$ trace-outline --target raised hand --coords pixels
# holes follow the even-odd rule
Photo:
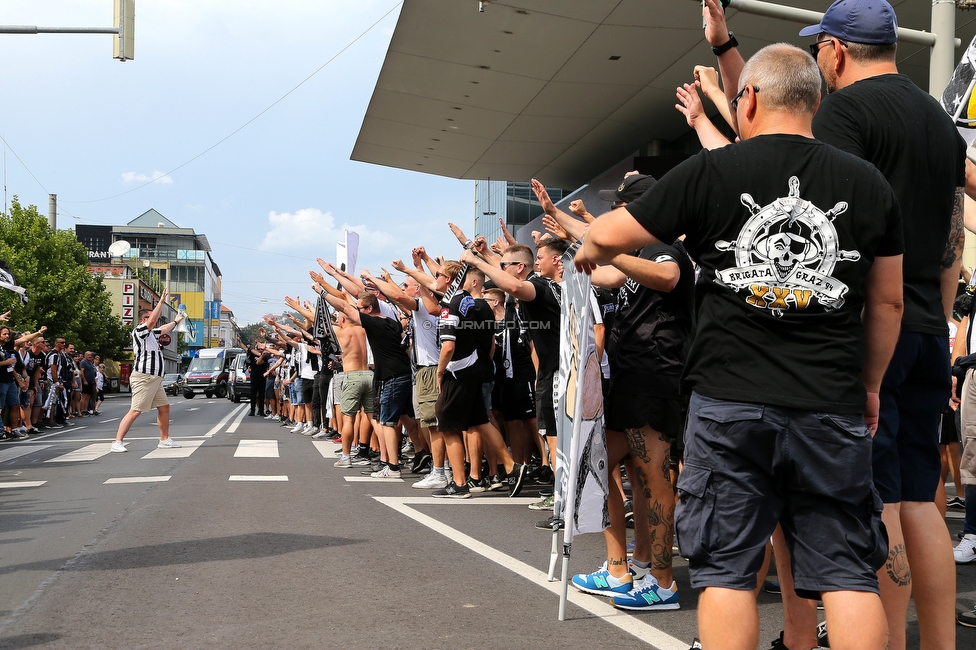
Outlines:
[[[531,179],[531,185],[532,189],[546,214],[554,214],[556,209],[544,185],[536,179]]]

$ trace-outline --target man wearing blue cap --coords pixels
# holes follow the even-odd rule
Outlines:
[[[965,144],[938,103],[896,70],[897,24],[895,12],[886,0],[838,0],[829,7],[819,24],[804,28],[799,35],[817,37],[809,46],[829,89],[813,120],[814,137],[871,162],[880,170],[894,190],[902,212],[905,244],[904,267],[904,312],[899,340],[879,393],[868,396],[880,402],[880,421],[872,452],[873,479],[884,503],[884,519],[890,538],[889,555],[878,575],[893,649],[904,649],[908,601],[914,592],[923,648],[954,648],[955,573],[950,539],[933,501],[940,476],[937,430],[940,412],[948,400],[950,388],[947,319],[954,298],[963,244],[963,190],[965,183]],[[705,0],[706,37],[719,61],[727,95],[732,99],[743,63],[734,35],[728,31],[719,0]]]
[[[934,502],[941,469],[938,442],[939,415],[948,400],[951,387],[947,319],[955,296],[963,245],[963,194],[965,183],[965,144],[939,103],[897,71],[895,59],[898,26],[894,9],[884,0],[838,0],[829,7],[819,24],[804,28],[799,35],[817,37],[810,47],[827,84],[828,93],[814,119],[813,132],[817,138],[874,163],[892,185],[902,210],[905,241],[904,274],[905,308],[898,345],[887,370],[880,394],[880,421],[872,452],[874,481],[885,504],[883,517],[890,539],[888,562],[878,575],[893,649],[904,649],[908,601],[914,594],[923,648],[955,648],[955,569],[950,538]]]

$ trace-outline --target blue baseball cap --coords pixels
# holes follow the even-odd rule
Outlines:
[[[819,24],[806,27],[799,32],[800,36],[812,36],[823,33],[842,40],[864,44],[889,44],[897,42],[897,19],[893,7],[885,0],[836,0],[825,12]]]

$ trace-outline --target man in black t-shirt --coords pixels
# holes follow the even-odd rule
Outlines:
[[[845,647],[883,649],[888,639],[876,572],[888,555],[876,492],[870,475],[871,429],[877,420],[877,392],[896,342],[901,311],[902,234],[897,203],[889,185],[872,165],[814,140],[809,129],[819,101],[820,75],[810,56],[794,46],[778,44],[761,49],[743,68],[735,116],[742,142],[696,155],[676,167],[637,200],[596,220],[586,232],[576,265],[587,270],[637,248],[686,236],[685,246],[701,266],[699,319],[681,383],[692,392],[686,434],[685,464],[677,483],[680,498],[674,522],[682,556],[688,558],[693,587],[703,589],[699,602],[699,630],[703,647],[755,647],[758,643],[758,615],[753,591],[769,537],[780,520],[794,551],[795,588],[803,596],[822,596],[831,637]]]
[[[890,539],[888,565],[878,575],[889,587],[882,592],[894,649],[904,647],[908,599],[915,596],[923,642],[939,648],[954,646],[954,564],[942,517],[933,501],[942,475],[938,433],[941,411],[948,402],[951,386],[947,324],[957,287],[964,238],[962,205],[965,182],[965,143],[938,102],[898,72],[895,61],[897,25],[894,9],[885,0],[834,2],[819,24],[802,29],[800,36],[815,36],[816,59],[829,89],[812,123],[815,137],[874,164],[888,180],[901,206],[905,244],[904,265],[904,310],[899,341],[882,385],[880,425],[873,441],[873,476],[885,506],[884,519]]]
[[[246,347],[247,351],[246,363],[250,373],[250,407],[248,415],[254,416],[256,411],[259,416],[265,416],[266,374],[269,368],[270,355],[266,351],[264,342],[257,342],[252,346],[248,348],[239,340],[241,347]]]
[[[438,330],[441,349],[437,370],[439,395],[435,409],[439,429],[444,437],[453,476],[445,488],[433,491],[432,496],[446,498],[469,498],[470,490],[464,468],[465,454],[462,432],[466,431],[475,433],[494,450],[506,473],[504,480],[513,498],[520,492],[525,478],[526,466],[514,462],[499,431],[490,423],[483,385],[492,381],[493,367],[491,356],[495,324],[493,311],[483,299],[473,297],[470,293],[485,277],[475,269],[470,269],[461,288],[452,298],[448,307],[441,308]],[[440,271],[448,277],[448,287],[463,267],[458,262],[445,262]],[[480,471],[481,458],[471,457],[472,471]]]

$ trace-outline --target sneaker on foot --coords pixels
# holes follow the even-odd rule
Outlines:
[[[773,594],[777,595],[782,593],[781,590],[780,583],[777,581],[766,581],[763,588],[766,593]]]
[[[505,484],[502,478],[498,474],[494,474],[489,479],[489,484],[488,491],[494,491],[503,488]]]
[[[429,470],[432,464],[432,458],[430,453],[426,450],[422,450],[415,455],[411,466],[410,473],[419,474]]]
[[[394,479],[401,479],[401,472],[398,470],[393,470],[389,468],[390,467],[385,465],[377,471],[372,472],[370,476],[373,478]]]
[[[18,439],[25,439],[29,438],[29,434],[27,432],[26,428],[20,427],[11,431],[12,435]]]
[[[644,579],[643,578],[649,574],[649,567],[642,567],[635,564],[633,559],[631,557],[628,561],[628,568],[636,583]]]
[[[625,594],[633,588],[633,579],[629,572],[619,578],[615,577],[609,573],[606,561],[599,570],[590,574],[577,574],[572,577],[572,584],[579,590],[584,592],[598,595],[615,594]]]
[[[320,430],[310,435],[314,439],[322,439],[332,436],[327,430]]]
[[[958,623],[963,626],[972,628],[976,628],[976,607],[972,611],[962,612],[958,613],[956,618]]]
[[[171,438],[166,438],[168,439],[158,441],[157,448],[181,448],[182,446]]]
[[[552,531],[554,522],[558,521],[559,527],[562,528],[564,527],[564,521],[561,517],[557,519],[555,516],[551,516],[547,519],[538,521],[535,525],[536,529]]]
[[[481,493],[487,491],[490,485],[490,483],[486,477],[482,477],[478,480],[469,477],[467,481],[467,486],[471,493]]]
[[[521,491],[525,481],[527,469],[526,465],[517,463],[515,463],[513,469],[506,477],[506,482],[509,486],[510,492],[509,497],[516,497]]]
[[[433,471],[424,478],[412,484],[411,488],[424,489],[442,489],[447,487],[448,482],[446,476],[435,476]]]
[[[294,427],[289,431],[292,433],[300,433],[303,429],[305,427],[305,423],[299,422],[294,425]]]
[[[953,551],[954,559],[957,564],[965,564],[976,560],[976,534],[966,534]]]
[[[352,457],[352,466],[367,466],[371,465],[371,461],[368,456],[357,455]]]
[[[545,498],[540,501],[529,504],[528,508],[534,510],[550,510],[550,511],[554,509],[554,496],[550,496]]]
[[[649,572],[639,584],[635,585],[628,593],[612,597],[611,601],[614,607],[621,609],[642,611],[675,610],[680,609],[677,584],[673,582],[670,589],[663,588]]]
[[[470,491],[468,490],[467,486],[458,486],[452,481],[447,484],[445,488],[436,490],[431,495],[432,497],[443,498],[465,499],[471,497]]]
[[[124,445],[121,441],[116,440],[112,444],[110,448],[110,452],[121,453],[127,451]]]
[[[311,425],[304,428],[301,432],[303,436],[312,436],[312,437],[320,431],[319,427],[311,426]]]
[[[692,645],[689,649],[690,650],[703,650],[703,648],[699,640],[700,639],[695,638]]]
[[[352,464],[349,456],[345,456],[347,457],[342,457],[334,463],[334,467],[341,468],[351,468]]]
[[[965,500],[959,496],[955,496],[947,499],[947,508],[962,510],[965,510]]]

